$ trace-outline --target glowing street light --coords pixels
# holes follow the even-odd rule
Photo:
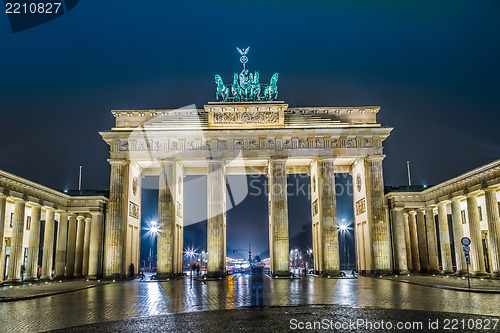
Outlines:
[[[342,219],[342,223],[339,225],[339,229],[341,233],[343,238],[344,248],[344,252],[346,259],[346,269],[350,268],[349,267],[349,256],[347,251],[346,238],[346,234],[348,233],[348,229],[349,229],[345,220],[346,219]]]

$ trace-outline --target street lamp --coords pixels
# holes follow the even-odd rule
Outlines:
[[[342,235],[344,247],[344,255],[346,259],[346,269],[350,268],[349,267],[349,258],[347,250],[346,239],[346,234],[348,231],[348,227],[345,221],[345,219],[342,219],[342,222],[339,227],[340,231]]]
[[[147,234],[150,238],[150,243],[149,264],[149,271],[152,272],[153,260],[153,254],[154,240],[156,236],[157,236],[159,231],[157,223],[157,221],[153,220],[151,220],[149,224],[150,224]]]

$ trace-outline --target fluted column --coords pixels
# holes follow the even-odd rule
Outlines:
[[[408,267],[407,258],[405,237],[404,226],[404,221],[403,212],[402,208],[396,207],[392,209],[393,222],[394,244],[395,266],[395,271],[399,273],[408,273]]]
[[[485,268],[484,253],[482,241],[482,236],[480,223],[479,219],[479,215],[477,199],[477,193],[473,193],[468,195],[467,196],[467,206],[469,222],[470,234],[471,242],[470,249],[471,247],[470,255],[472,267],[473,272],[477,275],[487,275]]]
[[[443,273],[448,274],[453,273],[452,260],[451,247],[449,229],[448,225],[447,202],[439,202],[438,207],[438,216],[439,230],[440,242],[441,254]]]
[[[412,265],[412,272],[419,272],[420,270],[419,243],[416,218],[417,213],[414,211],[409,211],[409,228],[411,245]]]
[[[338,227],[336,211],[335,177],[334,170],[334,159],[323,159],[318,161],[318,191],[320,219],[320,224],[322,228],[323,260],[323,273],[326,275],[340,275],[339,243],[338,236]]]
[[[6,203],[6,196],[0,193],[0,282],[4,281],[4,277],[5,253],[4,255],[5,248],[4,243],[5,245],[4,236],[5,225]]]
[[[175,161],[161,161],[160,164],[159,189],[158,208],[158,227],[157,250],[157,266],[158,272],[162,275],[170,276],[174,274],[173,267],[174,243],[175,221],[175,203],[174,201],[175,189],[174,185],[176,180],[175,173]],[[209,226],[207,232],[210,233]]]
[[[83,254],[84,239],[85,231],[85,217],[81,216],[77,216],[77,229],[76,240],[75,259],[74,274],[76,278],[82,277]]]
[[[68,229],[67,247],[66,260],[66,277],[73,278],[74,276],[75,256],[76,242],[77,226],[76,215],[72,214],[69,216]]]
[[[89,255],[88,278],[95,279],[102,275],[102,272],[100,266],[102,255],[102,231],[103,217],[102,213],[98,213],[92,212],[92,218],[90,232],[90,236]]]
[[[15,204],[14,213],[13,227],[12,234],[10,252],[10,256],[8,272],[8,281],[13,282],[21,282],[21,267],[24,263],[24,256],[23,241],[24,231],[25,209],[26,202],[24,200],[16,198],[14,200]]]
[[[225,195],[226,179],[224,162],[221,160],[208,160],[207,192],[207,198],[208,202],[207,207],[207,248],[208,254],[207,271],[207,275],[211,277],[225,277],[225,233],[226,225],[225,202]]]
[[[426,225],[427,239],[428,249],[429,263],[430,273],[439,273],[439,258],[437,240],[437,236],[434,215],[433,211],[434,207],[426,207],[425,210]]]
[[[421,209],[417,211],[416,221],[417,225],[418,243],[419,250],[420,268],[419,272],[423,273],[427,273],[429,270],[429,262],[427,244],[427,234],[426,230],[424,210]]]
[[[52,279],[53,254],[54,238],[54,226],[55,210],[51,208],[45,208],[45,222],[44,241],[43,245],[42,268],[42,272],[41,279]]]
[[[128,164],[124,161],[110,160],[111,167],[110,182],[110,195],[108,209],[107,222],[105,226],[105,261],[104,259],[105,270],[104,275],[108,277],[122,277],[125,272],[123,268],[124,234],[126,226],[126,217],[125,213],[126,197],[125,199],[126,190],[125,185],[128,174]]]
[[[54,279],[60,279],[65,276],[66,256],[66,252],[68,233],[68,212],[59,212],[59,224],[57,236],[56,250],[55,269],[55,274]]]
[[[410,230],[409,223],[409,217],[408,213],[403,213],[403,224],[404,230],[405,246],[407,262],[408,270],[411,271],[413,270],[412,264],[413,265],[412,259]]]
[[[491,272],[496,276],[500,276],[500,224],[499,209],[497,199],[497,189],[490,188],[485,190],[485,196],[487,216],[488,223],[489,237],[489,244],[491,259],[492,267]]]
[[[271,255],[272,264],[271,268],[273,276],[289,276],[289,245],[288,222],[287,193],[286,159],[270,159],[268,173],[270,220],[270,244],[272,256]]]
[[[86,218],[84,222],[85,225],[84,230],[83,252],[82,273],[82,274],[85,278],[88,274],[89,268],[89,256],[90,244],[91,222],[91,218]]]
[[[382,162],[383,156],[367,157],[367,191],[369,194],[371,209],[368,211],[371,212],[372,232],[373,261],[375,273],[392,273],[391,262],[391,251],[390,240],[387,216],[385,205],[384,193],[383,172]]]
[[[466,266],[464,254],[463,249],[461,244],[461,240],[464,236],[462,219],[461,215],[460,198],[453,198],[451,202],[452,220],[453,231],[454,237],[454,244],[456,264],[457,274],[466,274]]]
[[[28,255],[26,265],[26,272],[25,281],[32,281],[37,280],[38,262],[39,253],[40,231],[41,210],[41,206],[32,202],[31,207],[31,225],[29,233]]]

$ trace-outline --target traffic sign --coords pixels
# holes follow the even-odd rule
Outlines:
[[[470,246],[465,246],[464,245],[463,250],[465,253],[469,253],[470,251]]]
[[[468,237],[463,237],[461,240],[461,244],[465,246],[469,246],[471,243],[471,239]]]

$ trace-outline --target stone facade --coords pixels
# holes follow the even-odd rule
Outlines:
[[[98,260],[91,259],[87,251],[75,251],[77,239],[72,236],[72,230],[77,230],[77,220],[85,222],[85,218],[97,213],[101,218],[95,220],[98,226],[93,234],[84,232],[79,236],[83,245],[87,242],[101,244],[103,218],[108,199],[104,195],[78,196],[72,196],[46,187],[6,172],[0,170],[0,282],[18,283],[23,279],[27,281],[32,281],[40,279],[49,280],[56,278],[70,278],[75,277],[74,272],[79,272],[78,276],[89,276],[83,274],[83,264],[92,262],[92,266],[86,266],[85,270],[92,268],[94,278],[104,275]],[[94,251],[93,256],[102,257],[103,249],[100,244]],[[40,244],[42,226],[44,230],[42,244]],[[41,249],[42,261],[39,263],[39,249]],[[21,266],[26,270],[21,277]]]
[[[208,183],[208,276],[220,277],[225,275],[226,227],[225,217],[226,203],[226,175],[241,174],[267,174],[269,186],[269,222],[271,271],[274,276],[289,276],[289,248],[286,174],[305,173],[311,175],[312,201],[314,271],[330,275],[339,274],[338,244],[334,173],[350,173],[359,176],[363,185],[358,197],[364,210],[356,219],[357,251],[364,253],[357,267],[363,272],[385,273],[391,271],[390,235],[384,203],[382,161],[384,157],[382,143],[393,129],[380,126],[375,119],[380,107],[289,108],[286,103],[274,101],[265,102],[210,103],[202,109],[188,108],[173,110],[112,110],[116,123],[115,127],[100,134],[110,148],[111,179],[109,211],[106,224],[104,270],[107,277],[125,275],[127,267],[124,263],[137,262],[132,246],[138,246],[140,240],[129,232],[138,225],[126,210],[132,202],[140,212],[141,198],[131,194],[130,184],[146,175],[160,176],[158,259],[159,276],[171,277],[182,272],[182,211],[184,196],[173,188],[182,188],[185,175],[207,175]]]
[[[402,227],[410,230],[410,241],[405,244],[398,240],[393,247],[394,254],[409,246],[411,250],[412,260],[408,262],[408,269],[415,272],[435,273],[454,273],[465,274],[467,269],[465,256],[461,242],[463,236],[469,237],[472,242],[470,246],[470,270],[472,274],[479,276],[491,275],[500,276],[500,217],[499,212],[500,190],[500,159],[437,185],[424,189],[420,189],[405,187],[388,187],[385,198],[391,213],[390,218],[393,234],[399,234]],[[404,258],[398,254],[395,258],[395,266],[397,271],[406,271],[397,267],[404,267]],[[409,225],[401,224],[400,213],[408,214],[409,219],[403,222]],[[415,215],[418,233],[414,233]]]

